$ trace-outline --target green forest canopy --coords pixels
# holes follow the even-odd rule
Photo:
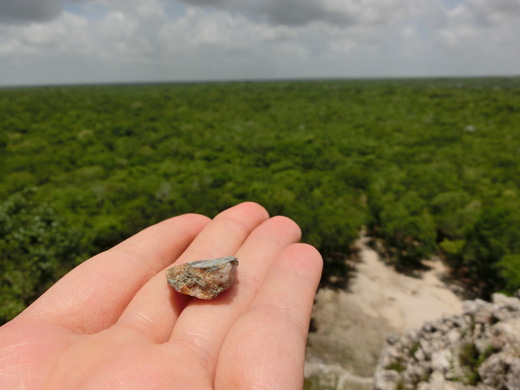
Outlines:
[[[258,201],[272,213],[292,217],[303,228],[304,240],[318,247],[326,259],[324,278],[345,273],[344,258],[363,225],[379,241],[397,264],[414,267],[429,255],[441,255],[459,276],[472,281],[482,296],[497,290],[512,292],[520,287],[520,78],[471,79],[378,80],[210,83],[188,84],[53,87],[0,90],[0,321],[13,317],[67,271],[91,255],[108,248],[146,226],[176,214],[195,212],[211,215],[244,200]]]

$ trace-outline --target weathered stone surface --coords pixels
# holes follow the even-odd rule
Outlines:
[[[353,374],[339,365],[333,364],[317,363],[309,363],[305,365],[305,377],[304,390],[372,390],[372,386],[373,382],[371,378],[361,377]]]
[[[463,314],[426,323],[420,330],[407,332],[398,339],[394,336],[388,338],[381,354],[375,376],[374,388],[382,390],[405,389],[438,390],[436,389],[487,390],[497,389],[506,390],[520,390],[520,299],[494,294],[492,303],[479,300],[465,302]]]
[[[169,269],[166,272],[166,277],[169,284],[177,291],[183,294],[192,296],[200,299],[209,300],[213,299],[232,285],[235,279],[236,269],[238,265],[237,257],[229,256],[226,257],[208,260],[199,260],[179,265]]]

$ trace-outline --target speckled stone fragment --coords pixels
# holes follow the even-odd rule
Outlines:
[[[200,299],[209,300],[213,299],[232,285],[234,281],[238,262],[237,258],[232,255],[227,257],[219,258],[208,260],[199,260],[179,265],[169,269],[166,272],[166,277],[169,284],[177,291],[183,294],[192,296]]]

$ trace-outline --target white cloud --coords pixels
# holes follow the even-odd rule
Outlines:
[[[520,1],[516,0],[468,0],[447,13],[447,23],[438,32],[439,43],[452,50],[466,52],[471,51],[478,54],[488,50],[488,55],[504,52],[508,49],[519,51],[518,40],[520,33]]]
[[[127,81],[299,77],[347,77],[487,74],[516,72],[516,65],[520,60],[517,39],[520,33],[520,2],[516,0],[461,0],[446,7],[437,0],[223,0],[178,2],[163,0],[107,0],[77,1],[73,10],[59,0],[39,0],[51,7],[58,7],[59,11],[51,21],[36,17],[30,22],[0,23],[0,84]]]

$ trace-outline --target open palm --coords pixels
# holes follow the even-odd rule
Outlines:
[[[300,239],[300,230],[294,222],[284,217],[269,217],[263,208],[253,203],[244,203],[223,212],[212,220],[199,215],[189,214],[175,217],[146,229],[113,248],[86,261],[64,277],[15,319],[0,328],[0,389],[7,389],[234,389],[302,389],[305,345],[312,303],[321,272],[322,262],[319,253],[309,245],[295,243]],[[174,264],[235,254],[239,261],[236,284],[213,301],[202,301],[178,294],[166,282],[164,270]]]

